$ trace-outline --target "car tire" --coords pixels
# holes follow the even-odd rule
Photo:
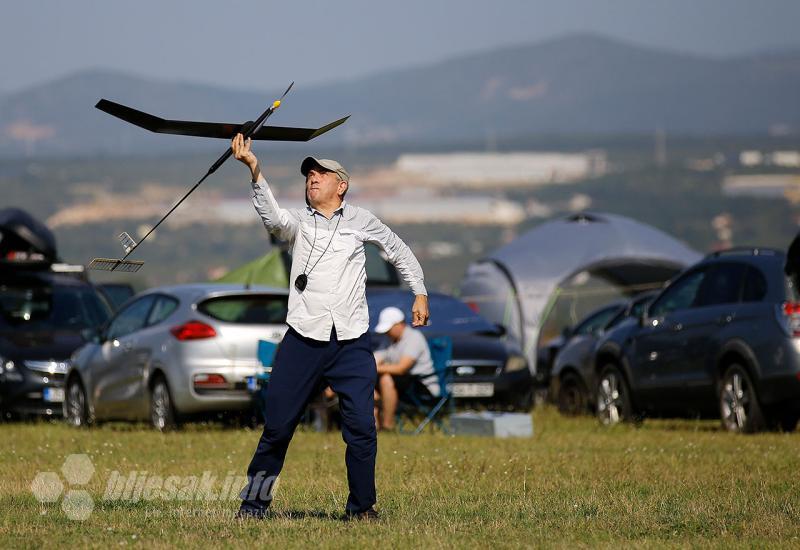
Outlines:
[[[597,386],[597,417],[602,425],[612,425],[622,422],[630,422],[634,420],[629,388],[624,376],[616,365],[607,365],[601,371]]]
[[[90,421],[88,409],[88,401],[83,384],[76,378],[72,378],[69,382],[66,389],[64,413],[65,413],[65,420],[72,426],[80,428],[88,426]]]
[[[178,424],[173,402],[166,380],[162,374],[155,379],[152,385],[150,395],[150,421],[154,429],[162,432],[171,431],[177,429]]]
[[[732,364],[726,370],[720,383],[719,398],[720,415],[723,428],[729,432],[738,433],[754,433],[763,430],[766,424],[764,415],[756,394],[755,388],[748,373],[744,367],[738,364]]]
[[[562,378],[559,385],[559,390],[557,400],[559,412],[564,415],[573,416],[584,414],[588,411],[588,397],[581,381],[577,375],[573,373],[567,373]]]

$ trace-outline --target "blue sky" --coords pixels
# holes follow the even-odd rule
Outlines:
[[[0,9],[0,91],[14,91],[86,68],[112,68],[148,77],[216,84],[241,89],[275,88],[292,79],[302,85],[354,77],[392,68],[416,65],[503,45],[539,41],[572,32],[595,32],[633,42],[706,55],[722,56],[800,46],[796,28],[800,17],[799,0],[451,0],[405,0],[390,2],[359,0],[297,1],[218,0],[28,0],[8,2]]]

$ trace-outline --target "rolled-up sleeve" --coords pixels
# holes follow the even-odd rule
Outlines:
[[[374,215],[369,214],[365,229],[366,241],[379,245],[387,255],[389,261],[396,267],[407,284],[415,295],[428,295],[424,282],[424,275],[420,264],[411,250],[404,241],[393,232]]]
[[[267,182],[261,174],[256,182],[251,182],[253,190],[253,204],[268,231],[276,235],[279,239],[290,242],[294,240],[299,223],[298,217],[292,211],[280,208]]]

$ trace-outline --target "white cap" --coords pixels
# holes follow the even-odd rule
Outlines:
[[[399,308],[392,306],[383,309],[380,314],[375,330],[377,333],[384,334],[394,325],[405,320],[405,315]]]

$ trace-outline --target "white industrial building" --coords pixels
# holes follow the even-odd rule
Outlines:
[[[434,183],[472,185],[472,186],[506,184],[511,185],[538,185],[556,183],[565,183],[600,176],[606,173],[608,168],[605,151],[593,150],[579,153],[543,152],[522,152],[504,153],[482,152],[435,154],[405,154],[400,156],[396,163],[396,169],[401,172],[413,175],[427,182]]]
[[[800,175],[794,174],[754,174],[752,175],[734,175],[726,176],[722,185],[722,191],[725,196],[750,196],[764,198],[782,198],[794,191],[800,190]]]
[[[778,151],[774,151],[770,153],[763,153],[757,150],[742,150],[739,155],[739,161],[742,166],[751,167],[766,165],[777,166],[787,168],[800,168],[800,151],[786,150]]]

